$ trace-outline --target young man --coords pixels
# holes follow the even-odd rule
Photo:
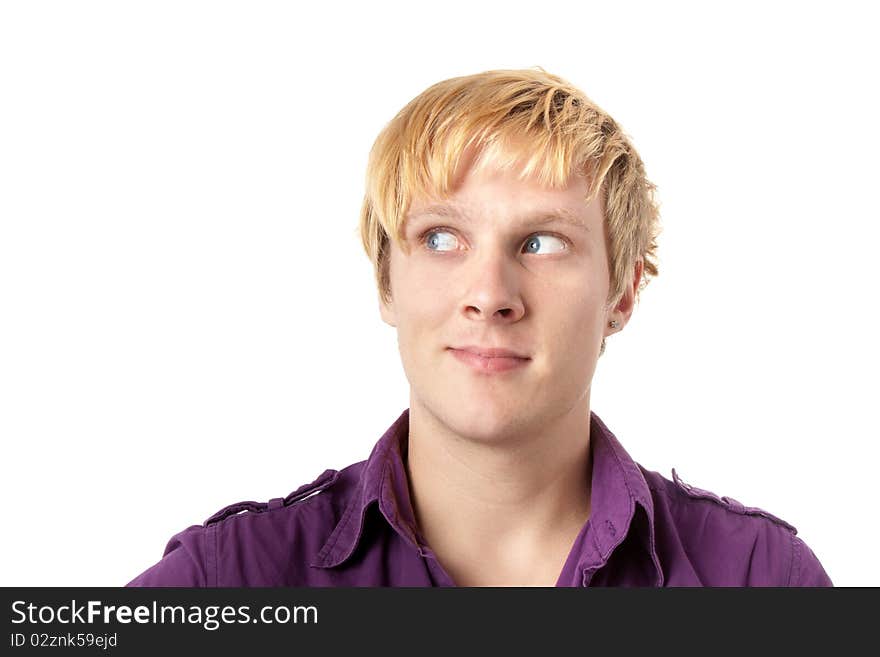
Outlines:
[[[789,524],[760,509],[686,485],[673,473],[672,481],[635,463],[590,407],[591,381],[606,338],[626,326],[641,288],[656,274],[657,208],[639,156],[615,122],[579,90],[545,71],[492,71],[437,83],[415,98],[382,130],[371,153],[361,224],[362,242],[375,267],[382,320],[397,329],[400,354],[411,391],[410,405],[379,440],[368,460],[323,475],[284,498],[233,505],[171,538],[162,560],[129,584],[143,586],[517,586],[828,586],[832,583],[816,557]]]

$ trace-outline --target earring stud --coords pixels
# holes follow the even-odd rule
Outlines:
[[[610,327],[613,328],[617,328],[619,323],[618,322],[617,320],[614,320],[610,321]]]

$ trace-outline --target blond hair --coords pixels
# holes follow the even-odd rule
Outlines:
[[[366,175],[366,190],[360,218],[360,232],[363,246],[374,267],[379,294],[386,303],[391,299],[389,271],[390,237],[406,252],[403,222],[414,197],[448,195],[464,151],[476,148],[475,169],[489,165],[504,169],[520,163],[520,180],[533,176],[544,186],[563,189],[573,171],[581,171],[589,181],[587,204],[601,188],[605,212],[607,247],[610,273],[608,306],[616,305],[632,281],[634,263],[643,261],[643,275],[637,294],[657,272],[656,239],[659,232],[659,209],[653,198],[655,187],[646,177],[641,159],[615,121],[571,84],[537,66],[538,70],[496,70],[450,79],[432,85],[408,103],[380,132],[371,150]]]

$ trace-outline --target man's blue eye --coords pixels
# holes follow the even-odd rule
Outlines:
[[[525,244],[525,248],[530,248],[537,244],[539,249],[541,244],[549,238],[551,245],[553,239],[561,245],[557,250],[562,250],[565,248],[565,244],[563,240],[557,237],[550,235],[539,235],[537,236],[533,236],[528,239]]]
[[[425,242],[429,250],[437,251],[454,250],[456,238],[449,231],[435,230],[425,234]],[[530,249],[539,249],[549,238],[551,245],[553,240],[559,243],[558,251],[565,249],[565,244],[563,240],[552,235],[546,234],[530,236],[524,244],[524,248]],[[441,248],[444,244],[449,248],[445,249]],[[443,239],[443,235],[450,236]],[[529,253],[537,253],[533,250]]]
[[[449,240],[443,240],[437,236],[444,235],[451,235],[451,233],[444,231],[432,231],[426,235],[427,239],[426,242],[429,246],[429,250],[437,250],[437,248],[443,244],[449,242]]]

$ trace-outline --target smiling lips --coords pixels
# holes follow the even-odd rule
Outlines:
[[[497,373],[506,372],[523,367],[530,362],[530,358],[523,356],[512,350],[496,348],[484,348],[476,346],[465,346],[458,348],[450,348],[454,356],[461,362],[482,373]]]

